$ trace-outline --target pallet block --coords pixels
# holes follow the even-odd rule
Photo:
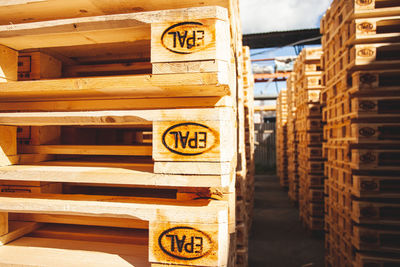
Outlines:
[[[17,127],[11,126],[0,126],[0,166],[6,166],[11,164],[16,160],[14,159],[17,154]]]
[[[44,53],[36,52],[20,52],[18,59],[18,80],[33,80],[48,79],[57,78],[61,77],[62,73],[62,65],[61,61],[51,56]]]
[[[0,83],[8,82],[13,81],[17,81],[17,64],[18,52],[5,46],[1,45],[0,46]]]

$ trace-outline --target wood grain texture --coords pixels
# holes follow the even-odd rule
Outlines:
[[[189,108],[199,108],[222,107],[234,107],[234,99],[228,95],[224,97],[208,97],[160,98],[134,99],[126,99],[76,100],[73,99],[69,100],[41,101],[19,102],[0,102],[1,110],[10,112],[15,111],[23,111],[30,112],[45,111],[49,112],[62,111],[78,111],[123,110],[159,109],[163,108],[165,109],[178,108],[182,109]]]
[[[56,162],[40,163],[44,166],[24,165],[19,165],[0,167],[0,180],[9,181],[18,181],[33,182],[37,181],[48,182],[64,182],[79,183],[102,184],[125,185],[134,185],[152,187],[160,186],[199,187],[225,187],[229,179],[229,175],[199,175],[196,173],[193,175],[178,175],[158,174],[148,170],[141,171],[141,167],[137,167],[133,163],[131,167],[123,165],[118,167],[114,165],[109,166],[105,165],[96,167],[96,163],[92,164],[83,162],[80,167],[78,163]],[[192,174],[197,168],[193,166],[197,163],[193,163],[191,172]]]
[[[18,50],[37,48],[42,48],[110,43],[131,42],[150,39],[150,24],[168,21],[181,21],[190,18],[204,19],[215,18],[227,20],[227,11],[220,7],[203,7],[199,8],[192,8],[133,13],[101,16],[75,18],[54,20],[50,21],[36,22],[0,26],[0,43],[10,48]]]
[[[47,125],[45,126],[56,125],[124,125],[147,124],[158,121],[231,121],[234,111],[230,108],[222,108],[214,109],[208,108],[206,109],[182,109],[176,110],[172,109],[160,110],[142,110],[120,111],[104,111],[82,112],[49,112],[45,113],[37,112],[0,113],[0,125],[36,126]]]
[[[17,71],[18,61],[18,53],[15,51],[7,47],[0,44],[0,83],[2,83],[10,81],[17,81],[18,75]]]
[[[8,233],[9,229],[8,218],[8,213],[2,212],[0,212],[0,237],[3,236]]]
[[[41,154],[48,154],[71,155],[114,155],[137,156],[152,156],[152,146],[142,146],[138,145],[134,146],[114,146],[108,145],[104,146],[98,145],[25,145],[21,148],[24,153]]]
[[[22,266],[26,267],[31,266],[52,267],[56,261],[58,266],[63,267],[76,267],[80,266],[97,267],[106,267],[110,266],[123,267],[149,267],[147,245],[135,245],[112,243],[89,241],[82,241],[59,239],[43,238],[23,237],[0,248],[0,265],[5,266]]]
[[[84,78],[72,78],[48,80],[27,81],[0,83],[0,101],[19,100],[25,99],[36,100],[84,99],[91,98],[99,99],[116,98],[145,98],[154,97],[203,96],[222,96],[230,94],[228,82],[222,73],[188,73],[186,74],[154,75],[140,75]]]
[[[231,1],[223,0],[209,0],[165,1],[129,0],[115,0],[111,2],[106,0],[19,0],[15,1],[5,0],[0,0],[0,24],[4,25],[22,23],[29,21],[31,22],[70,18],[76,18],[88,16],[95,16],[126,13],[185,8],[213,6],[219,6],[227,8],[231,5]]]
[[[40,223],[30,222],[26,222],[10,221],[9,224],[9,231],[5,234],[2,236],[0,236],[0,246],[4,245],[25,235],[39,228],[41,225]]]
[[[120,197],[110,196],[78,195],[42,194],[12,194],[2,193],[0,199],[0,211],[4,211],[21,213],[38,213],[68,215],[76,215],[115,218],[126,218],[137,219],[150,222],[155,221],[163,221],[181,223],[205,223],[209,224],[218,223],[227,223],[228,218],[227,203],[222,201],[197,200],[193,201],[183,201],[149,198]]]

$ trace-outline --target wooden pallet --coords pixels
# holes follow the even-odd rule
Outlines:
[[[400,233],[398,228],[395,227],[391,229],[391,228],[384,227],[368,228],[354,225],[353,228],[353,233],[352,242],[356,249],[360,251],[370,251],[372,250],[378,252],[399,252],[400,248],[397,241]]]
[[[95,217],[108,218],[109,224],[126,224],[122,227],[131,228],[138,221],[145,225],[148,224],[148,241],[142,242],[143,251],[148,251],[149,255],[138,254],[140,261],[164,264],[170,263],[193,264],[215,266],[226,266],[226,256],[229,240],[226,207],[226,203],[218,201],[200,200],[191,202],[185,201],[168,200],[145,198],[120,197],[56,194],[16,194],[2,193],[1,210],[6,212],[29,213],[60,216],[60,215],[76,217],[83,216]],[[13,243],[0,248],[4,250],[11,249],[9,257],[2,257],[1,261],[15,261],[14,264],[24,264],[24,259],[15,259]],[[175,236],[181,239],[184,235],[193,237],[192,240],[197,242],[190,243],[190,239],[183,241],[184,249],[173,247],[172,240],[166,235]],[[1,237],[6,244],[14,239],[26,234],[25,230],[16,229]],[[57,256],[49,250],[50,254],[43,258],[47,261]],[[28,242],[25,249],[33,248],[41,245]],[[66,250],[66,254],[74,252],[67,252],[72,249],[77,250],[75,246],[69,247],[60,247]],[[15,242],[25,242],[23,238]],[[47,262],[43,262],[44,266],[49,266]],[[88,251],[89,255],[94,253]],[[93,250],[88,246],[89,251]],[[132,253],[137,252],[133,249]],[[108,240],[104,238],[100,240]]]
[[[395,176],[380,175],[382,176],[365,176],[353,175],[353,179],[352,194],[359,198],[400,198],[399,192],[400,193],[399,189],[397,185],[400,179]]]
[[[400,264],[400,258],[396,255],[391,254],[375,255],[369,255],[366,253],[357,253],[355,259],[354,263],[354,267],[366,267],[372,265],[379,267],[390,266],[390,265],[395,266],[399,264]]]
[[[381,149],[378,147],[374,148],[370,147],[371,148],[359,149],[351,149],[352,155],[352,167],[356,170],[366,170],[370,169],[383,170],[399,170],[399,160],[400,152],[398,148],[389,149]]]
[[[21,94],[36,101],[43,100],[56,100],[60,98],[78,100],[88,98],[137,98],[181,96],[220,96],[231,94],[229,87],[229,69],[228,64],[230,60],[229,47],[229,24],[226,10],[219,7],[207,7],[177,10],[171,10],[80,18],[20,24],[14,25],[12,29],[0,25],[0,44],[2,44],[2,52],[8,54],[8,60],[2,64],[6,65],[5,78],[8,83],[2,83],[2,101],[12,100],[17,102],[22,100]],[[27,81],[17,81],[17,53],[11,49],[21,50],[26,49],[41,49],[42,54],[47,52],[43,47],[51,49],[54,53],[61,54],[64,62],[52,57],[57,65],[41,58],[37,59],[22,53],[20,60],[20,76],[25,71],[23,59],[28,57],[32,61],[40,61],[45,67],[39,65],[32,71],[40,71],[67,65],[70,59],[86,56],[94,44],[101,46],[105,43],[110,45],[106,50],[103,46],[100,51],[107,51],[107,55],[111,55],[107,62],[121,60],[118,53],[127,53],[130,57],[134,57],[131,51],[140,51],[134,45],[134,40],[154,40],[144,45],[151,54],[150,62],[153,66],[152,75],[120,76],[130,72],[129,71],[111,64],[108,71],[114,75],[110,77],[63,78],[71,73],[64,74],[59,70],[56,74],[40,77],[53,80]],[[173,27],[199,27],[203,29],[193,29],[201,35],[204,31],[204,37],[195,40],[200,45],[178,47],[173,39]],[[184,81],[180,86],[176,86],[176,80],[184,80],[195,81],[199,78],[211,86],[209,92],[201,85],[204,90],[191,90]],[[199,21],[187,22],[182,20],[188,17],[196,18],[200,14]],[[134,36],[125,32],[134,32],[140,35]],[[113,37],[111,45],[109,39],[111,33]],[[83,64],[77,61],[73,67],[77,70],[76,64]],[[113,59],[113,50],[118,56]],[[101,54],[96,54],[96,58],[102,58]],[[137,63],[125,64],[129,67]],[[219,86],[222,91],[212,87]],[[168,86],[168,81],[175,83]],[[115,33],[121,33],[119,38]],[[165,87],[161,91],[159,86]],[[172,33],[167,34],[166,29]],[[75,49],[78,45],[81,49]],[[30,75],[35,76],[35,72]],[[200,95],[196,93],[201,91]]]
[[[374,43],[372,44],[360,44],[354,45],[343,51],[337,56],[332,58],[332,60],[326,60],[325,65],[328,67],[325,71],[325,78],[326,86],[331,86],[338,80],[346,75],[348,71],[354,71],[384,69],[394,69],[399,67],[399,59],[390,55],[396,54],[399,49],[398,43]]]
[[[395,1],[388,0],[382,1],[378,1],[374,0],[370,1],[363,1],[353,0],[349,1],[341,0],[334,0],[327,11],[323,17],[321,21],[321,31],[324,35],[323,42],[328,42],[337,35],[338,30],[343,25],[357,18],[386,17],[400,14],[399,13],[399,4]]]
[[[398,217],[400,205],[393,203],[394,204],[389,203],[369,202],[357,201],[353,201],[352,219],[357,223],[376,223],[392,225],[399,225],[399,219]]]
[[[234,266],[235,258],[235,198],[236,134],[234,130],[237,98],[244,92],[235,86],[240,83],[236,67],[240,67],[241,31],[238,16],[238,2],[234,0],[175,3],[163,3],[156,1],[113,1],[94,4],[85,0],[66,0],[29,1],[0,3],[0,92],[0,109],[4,120],[0,122],[0,148],[6,152],[0,156],[2,205],[1,209],[0,238],[8,242],[23,235],[28,235],[0,248],[2,255],[0,265],[31,265],[52,266],[55,261],[62,266],[84,265],[89,266],[165,266],[171,264],[185,266]],[[66,237],[83,236],[78,229],[85,225],[98,229],[97,238],[69,243]],[[214,149],[230,154],[228,160],[194,160],[204,153],[214,154]],[[126,232],[126,240],[141,239],[139,246],[126,246],[122,237],[108,232],[109,227],[125,228],[120,233]],[[49,223],[77,225],[71,231],[58,225],[56,230]],[[226,124],[207,115],[207,109],[210,113],[223,115]],[[140,229],[148,234],[130,234],[131,228]],[[227,140],[217,128],[224,128],[231,139]],[[21,227],[14,227],[13,220],[22,221]],[[193,113],[205,119],[194,122]],[[47,249],[41,248],[42,241],[50,245]],[[15,258],[21,253],[27,255],[26,259]],[[71,257],[59,259],[60,253]],[[121,243],[115,249],[110,243]],[[248,114],[248,125],[253,118]]]
[[[95,156],[99,155],[120,156],[151,156],[155,162],[162,162],[155,165],[155,173],[161,173],[190,174],[181,169],[190,166],[190,162],[179,168],[179,161],[186,162],[190,161],[217,162],[231,162],[235,154],[233,151],[229,152],[225,147],[234,142],[232,138],[224,140],[228,135],[232,137],[232,121],[212,121],[219,112],[210,108],[208,116],[205,108],[198,110],[193,109],[184,111],[174,110],[128,111],[88,112],[16,113],[2,113],[0,123],[7,126],[2,127],[6,133],[12,133],[4,144],[10,146],[5,154],[9,157],[3,157],[2,166],[13,165],[24,161],[24,154],[51,155],[90,155]],[[152,129],[152,144],[132,145],[121,145],[111,146],[105,141],[99,144],[87,141],[89,145],[71,144],[67,142],[59,143],[64,135],[70,134],[83,132],[78,129],[83,126],[89,127],[89,135],[95,129],[101,132],[102,127],[126,128],[128,133],[135,134],[135,129]],[[31,140],[31,144],[19,146],[17,151],[17,126],[31,126],[37,133],[39,140]],[[226,118],[230,111],[229,109],[220,109],[220,115]],[[199,115],[199,121],[189,122]],[[199,174],[199,170],[191,170],[192,174]],[[210,169],[204,169],[203,173],[210,173]],[[230,134],[222,134],[226,129]],[[65,126],[72,127],[65,130]],[[183,139],[184,133],[188,136]],[[49,161],[45,159],[40,161]]]
[[[277,103],[277,112],[276,135],[276,151],[277,153],[276,157],[277,167],[277,174],[280,179],[280,183],[282,187],[286,188],[289,186],[288,169],[287,171],[288,165],[287,142],[287,111],[288,107],[287,102],[287,90],[281,90],[278,96]]]
[[[287,81],[287,103],[288,107],[287,128],[287,144],[288,166],[288,179],[289,183],[288,190],[288,195],[292,202],[297,203],[299,198],[298,191],[299,193],[299,185],[298,162],[298,153],[297,149],[298,145],[297,133],[296,124],[296,103],[295,99],[296,93],[296,88],[295,84],[296,80],[296,74],[292,72]]]
[[[376,95],[380,92],[384,93],[385,92],[395,93],[399,89],[397,81],[400,70],[393,69],[391,70],[384,70],[362,71],[357,71],[352,74],[352,88],[350,89],[352,93],[374,94]]]

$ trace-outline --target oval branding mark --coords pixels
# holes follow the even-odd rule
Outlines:
[[[204,232],[191,227],[186,227],[175,227],[162,232],[158,239],[158,244],[162,251],[168,255],[175,258],[183,260],[193,260],[201,258],[208,255],[212,250],[214,246],[212,239]]]
[[[212,35],[206,26],[199,22],[182,22],[171,26],[164,31],[161,37],[161,42],[164,47],[170,51],[174,53],[183,54],[190,54],[201,50],[206,48],[212,41]]]
[[[378,81],[378,79],[376,75],[372,75],[372,74],[367,73],[365,74],[360,75],[360,81],[362,84],[371,85],[376,82]]]
[[[376,182],[372,181],[364,181],[361,183],[361,187],[363,190],[367,190],[370,191],[378,189],[378,184]]]
[[[371,163],[375,162],[377,158],[376,157],[376,156],[369,152],[368,153],[361,155],[360,156],[360,161],[365,164],[366,163]]]
[[[370,57],[374,56],[375,52],[373,50],[368,48],[364,48],[364,49],[359,50],[357,53],[358,56],[363,57]]]
[[[364,127],[359,130],[359,134],[364,137],[370,137],[374,136],[376,132],[373,128],[368,127]]]
[[[361,101],[359,104],[359,108],[365,111],[375,110],[374,109],[376,108],[376,104],[372,101],[365,100],[367,101]]]
[[[363,32],[370,32],[374,31],[374,25],[371,23],[367,22],[363,22],[357,25],[357,29]]]
[[[372,2],[372,0],[357,0],[356,3],[361,6],[366,6],[371,4]]]
[[[188,156],[193,156],[202,154],[208,151],[214,147],[218,143],[219,139],[218,133],[207,126],[202,124],[196,123],[182,123],[174,125],[170,127],[163,133],[162,138],[162,142],[165,147],[171,152],[179,155]]]

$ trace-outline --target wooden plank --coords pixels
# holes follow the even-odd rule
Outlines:
[[[219,60],[198,60],[200,61],[178,62],[152,63],[152,74],[161,74],[184,73],[189,73],[202,72],[200,73],[209,72],[214,72],[227,73],[229,66],[227,62]]]
[[[54,166],[48,166],[20,165],[8,166],[0,168],[0,180],[13,181],[24,181],[61,182],[81,183],[102,184],[125,185],[159,186],[188,187],[216,187],[220,188],[229,186],[228,181],[230,180],[229,175],[198,175],[196,172],[195,175],[174,175],[158,174],[150,172],[134,170],[123,168],[117,168],[113,166],[110,168],[102,166],[96,167],[90,167],[64,166],[61,162],[59,166],[54,162]]]
[[[0,237],[3,236],[9,232],[8,214],[9,213],[1,212],[0,212]]]
[[[220,20],[228,20],[226,9],[215,7],[204,7],[156,11],[111,15],[66,19],[18,24],[0,26],[0,43],[11,48],[18,50],[67,46],[72,46],[96,44],[108,43],[129,42],[150,39],[150,29],[149,24],[175,21],[180,22],[187,20],[187,18],[193,18],[197,21],[213,18]],[[222,34],[222,32],[214,31],[211,36],[215,38],[216,34]],[[207,49],[216,44],[207,43]],[[165,27],[162,32],[166,31]],[[161,36],[156,35],[159,39]]]
[[[17,145],[16,141],[17,135],[17,127],[7,126],[0,126],[0,143],[2,154],[8,155],[12,156],[17,154]]]
[[[122,146],[103,145],[24,145],[22,148],[22,153],[39,154],[56,154],[63,155],[61,154],[70,155],[115,155],[138,156],[152,156],[152,146],[142,146],[138,145],[130,146],[126,145]]]
[[[106,75],[109,73],[116,73],[121,72],[126,74],[131,73],[151,73],[152,66],[150,62],[130,62],[126,63],[101,64],[72,65],[64,66],[63,73],[64,77],[80,77],[95,76]]]
[[[154,173],[171,174],[179,174],[196,173],[200,175],[228,175],[233,173],[234,165],[230,162],[220,162],[216,163],[210,162],[198,162],[195,166],[186,164],[188,162],[154,162]],[[193,167],[197,167],[194,170]]]
[[[86,16],[92,16],[112,14],[118,14],[131,12],[159,10],[205,6],[220,6],[229,8],[232,3],[227,0],[201,0],[171,1],[124,0],[115,0],[112,2],[105,0],[97,0],[95,4],[90,0],[4,0],[0,0],[0,24],[6,25],[12,22],[13,24],[22,23],[28,21],[37,21]]]
[[[116,168],[120,168],[133,170],[145,172],[153,172],[154,167],[153,163],[140,162],[128,161],[124,161],[120,159],[114,160],[88,160],[84,158],[78,158],[78,159],[46,161],[38,163],[35,165],[46,166],[57,166],[92,167]],[[29,162],[24,165],[29,165]]]
[[[25,101],[29,98],[31,100],[56,100],[96,98],[135,98],[192,96],[221,96],[228,95],[230,91],[228,86],[229,82],[225,74],[215,73],[190,73],[186,74],[154,75],[140,75],[122,76],[102,77],[76,78],[30,81],[0,83],[0,97],[1,101],[5,101],[16,100]]]
[[[2,236],[0,236],[0,246],[4,245],[17,239],[37,229],[41,226],[41,224],[32,222],[26,222],[10,221],[9,225],[9,229],[10,228],[8,233]]]
[[[228,222],[228,207],[226,202],[222,201],[204,200],[184,201],[150,198],[118,197],[114,196],[76,195],[44,194],[14,194],[2,193],[0,199],[0,211],[4,211],[22,213],[38,213],[87,216],[115,218],[129,218],[152,222],[159,221],[167,221],[173,223],[191,223],[222,224]]]
[[[47,238],[56,239],[95,241],[95,242],[118,243],[136,245],[148,245],[148,230],[138,229],[127,229],[104,227],[97,227],[82,225],[54,224],[47,224],[28,235],[31,237]]]
[[[62,184],[58,183],[49,183],[39,186],[28,186],[20,184],[21,185],[1,185],[0,188],[0,192],[15,193],[62,193],[63,189],[63,188]]]
[[[11,158],[17,154],[17,127],[4,126],[0,126],[0,166],[6,166],[12,164],[15,160],[15,158]]]
[[[139,220],[120,218],[111,218],[84,216],[61,215],[51,214],[36,214],[10,213],[10,219],[15,220],[29,222],[49,223],[64,224],[83,225],[112,227],[125,228],[148,229],[149,227],[148,222]]]
[[[2,83],[12,81],[17,81],[18,75],[17,69],[18,63],[18,53],[15,51],[11,49],[0,44],[0,83]]]
[[[123,110],[164,109],[192,108],[223,107],[233,107],[234,105],[232,97],[228,96],[221,97],[204,97],[158,98],[136,99],[121,99],[83,100],[74,100],[42,101],[18,102],[0,102],[1,110],[10,112],[15,111],[27,111],[31,112],[44,111],[50,112],[61,111],[84,111],[107,110]]]
[[[34,126],[67,125],[120,125],[151,124],[151,122],[164,121],[230,121],[233,115],[233,110],[229,108],[210,109],[185,109],[175,110],[171,109],[165,110],[149,110],[115,111],[71,112],[53,112],[43,113],[39,112],[3,113],[0,114],[0,125]]]
[[[5,266],[22,266],[26,267],[31,266],[52,267],[56,261],[58,266],[63,267],[79,267],[77,266],[100,267],[112,266],[121,267],[149,267],[147,245],[136,245],[112,243],[87,241],[83,241],[60,239],[23,237],[5,246],[0,247],[0,265]]]

